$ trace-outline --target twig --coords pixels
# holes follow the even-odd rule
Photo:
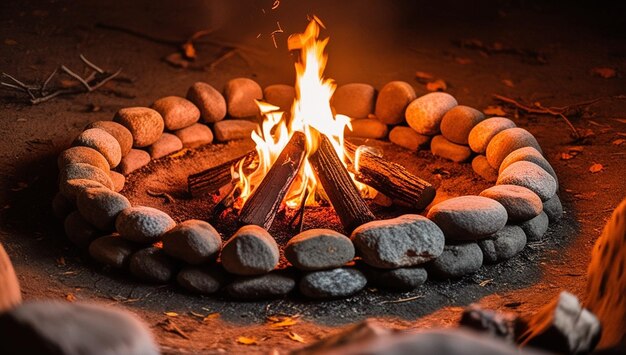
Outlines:
[[[79,55],[80,59],[88,66],[97,72],[101,74],[105,74],[104,70],[103,70],[90,61],[82,54]]]
[[[165,192],[157,192],[150,190],[146,190],[146,192],[149,196],[154,197],[163,198],[165,199],[167,203],[174,203],[175,201],[175,199],[169,194]]]
[[[167,319],[159,324],[164,330],[178,335],[187,340],[190,340],[190,337],[181,329],[170,319]]]
[[[388,301],[382,301],[377,305],[390,304],[402,303],[411,301],[425,297],[422,295],[418,295],[412,297],[404,298],[396,300]]]

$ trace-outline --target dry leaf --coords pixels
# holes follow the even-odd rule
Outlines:
[[[274,317],[272,318],[278,321],[269,325],[270,328],[279,328],[288,327],[297,324],[298,322],[296,318],[286,317],[284,319],[280,320]]]
[[[507,114],[506,113],[501,106],[489,106],[483,110],[484,114],[488,115],[497,116],[504,116]]]
[[[214,313],[209,314],[203,318],[203,321],[206,321],[219,318],[220,316],[220,314],[216,312]]]
[[[193,44],[190,40],[189,42],[182,44],[182,49],[185,59],[192,60],[197,58],[197,53]]]
[[[18,42],[16,40],[12,39],[5,39],[4,42],[5,46],[6,45],[12,46],[18,44]]]
[[[512,80],[508,79],[502,79],[501,82],[506,86],[512,88],[515,86]]]
[[[596,173],[602,171],[604,168],[602,164],[596,163],[589,168],[589,171],[592,173]]]
[[[592,74],[606,79],[615,77],[616,75],[616,70],[612,68],[606,67],[596,67],[591,69]]]
[[[455,57],[455,62],[462,65],[465,65],[473,63],[473,60],[469,58],[463,57]]]
[[[165,312],[163,313],[169,317],[177,317],[178,315],[178,313],[174,312]]]
[[[249,337],[241,336],[237,338],[237,342],[244,345],[258,345],[258,344],[257,340],[253,337]]]
[[[434,78],[435,77],[431,74],[426,72],[418,71],[415,74],[417,80],[421,83],[426,83],[433,80]]]
[[[76,300],[76,296],[72,293],[68,293],[66,296],[66,300],[70,302],[75,302]]]
[[[441,79],[437,79],[437,80],[430,82],[426,84],[426,89],[429,91],[444,91],[447,89],[447,85],[445,81]]]
[[[292,340],[297,341],[295,342],[305,343],[304,339],[299,335],[298,334],[293,332],[289,332],[288,335],[288,337]]]
[[[613,145],[618,145],[616,146],[622,145],[625,141],[626,143],[626,139],[620,139],[622,138],[618,139],[617,139],[612,142]]]
[[[575,156],[571,154],[567,153],[563,152],[565,153],[561,153],[560,158],[562,160],[569,160],[574,158]]]

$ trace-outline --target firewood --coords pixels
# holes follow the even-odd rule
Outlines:
[[[257,154],[255,150],[252,150],[242,156],[236,158],[198,173],[190,175],[188,178],[188,190],[192,197],[196,197],[207,193],[211,193],[218,190],[223,186],[229,183],[232,179],[231,172],[231,168],[240,161],[245,158],[244,167],[248,165],[255,158]]]

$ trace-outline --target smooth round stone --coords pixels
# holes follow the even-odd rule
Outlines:
[[[500,165],[499,170],[500,173],[509,166],[513,163],[520,161],[528,161],[534,163],[538,165],[548,172],[554,178],[557,183],[557,189],[558,187],[558,178],[555,171],[547,160],[543,156],[538,150],[533,147],[523,147],[513,151],[504,159]]]
[[[441,123],[441,133],[446,139],[454,143],[464,145],[468,145],[468,139],[470,131],[479,123],[485,119],[485,117],[483,113],[471,107],[460,105],[448,111],[443,117]]]
[[[515,123],[509,119],[502,117],[492,117],[482,121],[474,126],[470,132],[468,138],[468,142],[471,149],[475,152],[480,154],[484,154],[490,141],[495,135],[504,130],[516,127]]]
[[[85,129],[96,128],[102,129],[112,135],[118,142],[120,146],[122,156],[125,156],[132,149],[133,141],[133,137],[131,132],[127,128],[120,124],[116,122],[110,121],[97,121],[88,125]]]
[[[125,196],[106,188],[92,188],[86,189],[79,193],[77,199],[77,209],[86,220],[97,228],[104,231],[109,231],[113,229],[116,217],[124,209],[131,207],[129,200]]]
[[[101,232],[88,222],[82,216],[78,211],[73,211],[65,218],[64,225],[64,230],[67,237],[72,243],[80,247],[87,247],[91,242],[102,234]]]
[[[92,165],[84,163],[73,163],[65,166],[61,171],[59,180],[60,182],[60,191],[63,191],[63,186],[67,181],[75,179],[85,179],[95,181],[109,188],[113,189],[113,183],[108,173]]]
[[[120,109],[115,115],[114,120],[127,128],[131,133],[133,137],[133,147],[146,147],[152,144],[158,140],[163,132],[164,128],[164,121],[160,114],[155,110],[145,107],[131,107]]]
[[[334,109],[336,114],[340,114],[345,115],[353,119],[359,119],[366,118],[374,111],[375,95],[375,91],[374,87],[368,84],[360,83],[350,83],[338,87],[333,94],[331,101],[331,105]]]
[[[217,141],[224,142],[232,140],[243,139],[250,138],[253,131],[254,131],[258,128],[258,124],[256,122],[245,120],[230,119],[218,122],[213,125],[213,130]]]
[[[85,146],[96,150],[105,157],[111,168],[117,167],[121,159],[121,148],[117,140],[110,134],[104,130],[97,128],[92,128],[84,131],[74,140],[73,145],[76,146]]]
[[[144,281],[158,283],[166,283],[174,276],[177,267],[175,261],[166,255],[161,249],[154,247],[147,247],[136,252],[130,257],[129,268],[132,275]]]
[[[226,282],[227,276],[223,269],[217,266],[185,266],[177,275],[177,281],[180,286],[191,292],[202,294],[211,294],[217,292]]]
[[[295,89],[293,86],[281,84],[274,84],[266,87],[263,91],[264,101],[275,106],[279,107],[282,111],[286,112],[290,112],[292,106],[295,99]]]
[[[275,240],[266,230],[261,227],[254,225],[248,225],[239,229],[225,244],[221,253],[221,261],[225,269],[229,272],[234,274],[246,276],[263,274],[271,271],[277,266],[279,259],[279,250]]]
[[[481,196],[462,196],[449,199],[441,202],[433,206],[429,211],[427,216],[439,226],[443,232],[447,240],[464,241],[481,239],[493,234],[505,226],[508,216],[505,208],[497,201]]]
[[[511,223],[525,221],[535,217],[540,214],[543,209],[543,205],[541,199],[532,191],[524,187],[515,185],[497,185],[482,191],[479,195],[485,197],[490,198],[499,202],[503,205],[507,212],[508,216],[508,222]]]
[[[355,254],[355,249],[350,239],[344,235],[335,231],[328,229],[311,229],[300,233],[289,240],[284,249],[285,256],[290,263],[295,267],[301,270],[313,271],[341,267],[353,259]]]
[[[131,241],[143,243],[150,243],[158,241],[162,235],[173,228],[176,224],[172,218],[164,212],[154,208],[141,206],[127,208],[119,213],[115,222],[116,229],[122,237]]]
[[[462,145],[456,144],[448,140],[442,135],[438,135],[433,137],[431,143],[431,150],[433,154],[452,161],[459,163],[463,162],[469,159],[472,153],[469,147]]]
[[[378,95],[375,106],[375,117],[385,124],[395,125],[403,122],[405,118],[405,111],[407,107],[416,97],[415,91],[409,83],[402,81],[392,81],[383,86]]]
[[[190,101],[184,98],[176,96],[167,96],[157,100],[152,104],[151,108],[157,111],[162,117],[164,121],[164,128],[171,131],[184,128],[197,122],[200,118],[200,110]]]
[[[222,245],[221,235],[209,223],[199,220],[187,220],[177,225],[162,236],[163,248],[164,252],[173,257],[195,265],[207,263],[216,260]]]
[[[113,191],[118,192],[122,191],[125,184],[126,179],[124,175],[115,171],[111,171],[110,170],[109,175],[113,183]]]
[[[366,119],[356,119],[351,121],[351,129],[346,127],[344,132],[344,136],[349,137],[358,137],[363,138],[382,139],[387,136],[388,130],[387,126],[383,123],[376,119],[364,118]]]
[[[67,198],[60,192],[57,192],[54,197],[52,201],[52,209],[55,217],[63,221],[67,215],[76,209],[75,204]]]
[[[421,147],[426,145],[430,142],[431,138],[430,136],[422,135],[416,132],[412,128],[401,126],[396,126],[390,131],[389,136],[389,140],[393,143],[399,146],[403,147],[412,151],[417,151]]]
[[[516,255],[523,250],[526,244],[526,235],[521,227],[514,225],[508,225],[490,237],[479,241],[478,244],[483,254],[483,261],[486,263],[495,263],[504,261],[509,259]]]
[[[224,91],[228,109],[228,113],[231,117],[240,118],[259,115],[259,108],[257,105],[255,100],[261,100],[263,97],[263,90],[255,81],[248,78],[235,78],[227,82]]]
[[[496,183],[498,185],[516,185],[528,188],[540,197],[542,201],[546,201],[556,194],[556,182],[551,175],[539,166],[531,162],[525,161],[519,161],[512,164],[501,172]]]
[[[412,290],[421,285],[427,280],[427,271],[422,267],[416,267],[392,269],[380,269],[369,266],[367,264],[361,263],[358,268],[363,272],[367,279],[369,284],[377,287],[394,290],[405,291]]]
[[[183,143],[176,135],[168,133],[163,133],[159,139],[150,146],[148,147],[148,151],[152,159],[157,159],[178,151],[183,148]]]
[[[549,224],[549,219],[546,213],[542,211],[542,213],[532,219],[524,222],[519,225],[525,233],[528,241],[537,241],[542,239],[548,228]]]
[[[302,294],[310,298],[323,299],[344,297],[348,297],[358,292],[365,287],[367,280],[361,272],[353,268],[339,268],[331,270],[315,271],[307,274],[302,277],[299,283],[299,289]]]
[[[533,147],[539,151],[542,151],[537,141],[534,136],[523,128],[515,127],[501,131],[492,138],[487,147],[486,154],[487,159],[492,167],[498,170],[502,162],[511,152],[523,147]]]
[[[429,274],[442,279],[458,278],[465,275],[474,273],[479,270],[483,262],[483,255],[481,250],[477,243],[465,243],[467,244],[450,245],[446,245],[442,254],[430,264],[428,270]]]
[[[366,264],[376,267],[387,269],[411,266],[422,264],[439,256],[443,250],[445,238],[441,230],[435,223],[420,215],[408,214],[393,219],[373,221],[362,225],[352,232],[351,239],[356,249]]]
[[[229,295],[238,299],[245,299],[249,300],[256,299],[270,299],[284,296],[291,292],[296,287],[296,281],[292,273],[285,270],[276,270],[264,275],[254,276],[239,277],[229,284],[226,289]]]
[[[10,259],[1,242],[0,245],[0,285],[2,285],[0,293],[0,314],[16,307],[22,302],[22,297],[18,279]],[[3,336],[6,336],[6,332],[2,332]]]
[[[476,173],[484,179],[489,182],[493,182],[497,181],[498,175],[498,171],[493,168],[488,162],[484,155],[477,155],[472,161],[472,168],[474,171]]]
[[[214,137],[212,132],[210,128],[203,124],[197,123],[190,126],[174,132],[177,137],[182,141],[183,147],[188,148],[195,148],[212,143]]]
[[[556,193],[553,197],[543,203],[543,210],[548,217],[550,222],[555,222],[559,220],[563,216],[564,210],[563,212],[563,207],[559,197]]]
[[[449,94],[441,92],[433,92],[418,98],[411,102],[406,109],[405,117],[409,126],[419,133],[426,135],[435,135],[439,133],[441,121],[444,115],[451,109],[457,105],[456,99]]]
[[[189,89],[186,97],[199,108],[203,121],[207,123],[213,123],[222,120],[226,115],[227,109],[225,100],[221,93],[212,86],[203,82],[195,82]]]
[[[61,181],[60,186],[60,192],[74,207],[78,196],[82,191],[88,188],[107,188],[104,185],[96,181],[88,179],[72,179],[65,182]]]
[[[143,150],[136,149],[132,149],[127,155],[123,157],[118,168],[118,169],[123,175],[127,175],[136,170],[146,165],[150,162],[151,158],[149,153]]]
[[[91,257],[98,262],[115,268],[122,268],[128,265],[130,257],[135,251],[138,248],[130,242],[116,235],[107,235],[93,240],[89,246],[88,250]]]
[[[110,171],[110,165],[104,156],[96,150],[92,148],[83,146],[76,146],[67,149],[60,153],[57,160],[57,163],[59,171],[63,170],[66,165],[76,163],[85,163],[97,167],[106,172]]]

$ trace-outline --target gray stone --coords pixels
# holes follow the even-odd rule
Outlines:
[[[354,258],[355,252],[354,246],[349,238],[338,232],[328,229],[311,229],[300,233],[289,240],[285,247],[284,252],[285,256],[290,263],[298,269],[310,271],[327,269],[341,267]]]
[[[528,146],[520,148],[513,151],[504,159],[500,165],[499,170],[500,173],[509,166],[513,163],[520,161],[528,161],[534,163],[538,165],[548,172],[554,178],[557,183],[557,189],[558,187],[558,178],[555,171],[550,164],[536,148]]]
[[[228,272],[239,275],[247,276],[264,274],[271,271],[277,266],[279,259],[279,250],[275,240],[266,230],[261,227],[254,225],[248,225],[239,229],[225,244],[221,253],[221,260],[224,267]]]
[[[299,283],[299,289],[302,294],[310,298],[323,299],[344,297],[348,297],[358,292],[365,287],[367,281],[364,275],[356,269],[350,268],[338,268],[333,270],[315,271],[307,274],[302,277]]]
[[[194,103],[200,110],[202,118],[205,123],[213,123],[222,120],[226,115],[227,109],[225,100],[221,93],[209,84],[202,82],[195,82],[189,89],[187,93],[187,99]]]
[[[164,252],[173,257],[195,265],[208,263],[217,259],[222,243],[220,235],[209,223],[199,220],[188,220],[179,224],[167,232],[162,236],[163,248]]]
[[[521,227],[514,225],[507,225],[490,237],[479,241],[478,244],[483,253],[483,259],[485,263],[495,263],[504,261],[509,259],[521,252],[526,244],[526,235]]]
[[[351,84],[340,85],[335,91],[331,100],[331,105],[334,109],[336,114],[340,114],[345,115],[353,119],[361,119],[366,118],[374,111],[375,95],[375,91],[374,87],[368,84],[360,83],[349,83]]]
[[[535,217],[540,214],[543,209],[543,205],[541,199],[532,191],[525,187],[514,185],[496,185],[481,192],[480,196],[490,198],[499,202],[503,205],[507,212],[508,216],[508,222],[512,223],[525,221]]]
[[[163,133],[158,140],[148,147],[148,151],[152,159],[157,159],[178,151],[183,148],[183,143],[176,135],[168,133]]]
[[[473,108],[467,106],[459,105],[448,111],[443,117],[441,123],[441,132],[444,137],[453,143],[464,145],[468,145],[468,139],[470,131],[479,123],[485,119],[485,117],[483,113]]]
[[[103,129],[97,128],[91,128],[82,132],[73,142],[73,146],[82,146],[94,149],[100,153],[107,161],[110,168],[116,167],[120,162],[122,156],[121,153],[121,148],[116,138]]]
[[[150,162],[151,158],[149,153],[143,150],[132,149],[127,155],[123,157],[118,168],[118,169],[123,175],[127,175],[136,170],[146,165]]]
[[[559,220],[563,215],[563,207],[559,197],[556,193],[553,197],[543,203],[543,210],[548,217],[550,222],[555,222]]]
[[[214,138],[211,129],[207,126],[201,123],[197,123],[190,126],[174,132],[177,137],[182,141],[183,147],[188,148],[195,148],[212,143]]]
[[[22,301],[20,286],[11,261],[2,244],[0,242],[0,314],[8,311],[13,308],[17,307]],[[7,335],[4,331],[3,336]],[[0,349],[3,347],[0,344]]]
[[[258,276],[253,276],[239,277],[229,284],[226,289],[229,295],[238,299],[245,299],[249,300],[256,299],[267,299],[281,297],[286,295],[292,291],[295,287],[296,281],[292,273],[287,270],[277,270],[266,274]]]
[[[91,242],[88,249],[90,256],[99,263],[120,269],[126,267],[132,254],[136,251],[137,246],[130,242],[122,238],[117,235],[113,234],[111,235],[103,236],[96,239]]]
[[[225,283],[228,277],[223,269],[218,266],[212,265],[210,266],[185,266],[177,275],[177,281],[180,286],[191,292],[202,294],[211,294],[217,292]]]
[[[481,250],[477,243],[465,243],[467,244],[446,245],[442,254],[436,259],[428,265],[428,270],[429,274],[442,279],[457,278],[478,271],[482,265],[483,259],[483,255]]]
[[[113,184],[113,191],[118,192],[122,191],[124,187],[126,180],[125,176],[115,171],[109,171],[109,175]]]
[[[228,109],[228,113],[231,117],[240,118],[259,115],[259,109],[255,101],[263,99],[263,90],[254,80],[247,78],[235,78],[227,82],[224,91]]]
[[[351,129],[346,127],[344,131],[344,136],[349,137],[371,138],[374,139],[382,139],[386,137],[388,132],[388,129],[386,125],[378,120],[376,119],[366,118],[364,119],[356,119],[351,122]]]
[[[422,267],[414,267],[391,269],[381,269],[372,267],[364,263],[359,263],[358,266],[368,280],[368,284],[378,287],[392,290],[405,291],[412,290],[421,285],[427,280],[427,271]]]
[[[469,147],[451,142],[442,135],[438,135],[433,137],[431,143],[431,150],[433,154],[452,161],[459,163],[466,161],[470,158],[472,152]]]
[[[106,188],[92,188],[86,189],[79,193],[77,199],[77,206],[78,210],[85,219],[97,228],[104,231],[111,231],[114,227],[115,219],[120,212],[125,209],[131,207],[129,200],[125,196]]]
[[[125,156],[132,149],[133,141],[133,137],[131,132],[127,128],[120,124],[116,122],[110,121],[97,121],[88,125],[85,129],[95,128],[99,128],[106,131],[114,137],[118,142],[120,146],[122,156]]]
[[[91,242],[102,234],[93,226],[86,221],[78,211],[74,211],[65,218],[64,225],[64,230],[67,237],[72,243],[82,248],[84,247],[88,247]]]
[[[233,140],[250,138],[252,132],[256,130],[259,126],[256,122],[245,120],[232,119],[228,119],[215,123],[213,127],[215,137],[218,141],[223,142]]]
[[[83,163],[73,163],[65,166],[63,170],[61,170],[59,179],[60,183],[59,191],[63,192],[67,186],[65,186],[69,180],[80,179],[85,179],[97,182],[111,189],[114,187],[111,179],[107,172],[89,164]],[[71,196],[65,195],[69,198]]]
[[[494,136],[489,143],[486,150],[486,157],[491,166],[498,170],[501,164],[508,155],[519,148],[528,147],[532,147],[541,152],[541,147],[534,136],[523,128],[515,127],[513,128],[505,129]]]
[[[426,135],[437,135],[440,131],[440,126],[443,116],[451,109],[457,105],[456,99],[449,94],[441,92],[433,92],[418,98],[411,102],[406,109],[405,115],[408,125],[419,133]]]
[[[396,126],[390,131],[389,136],[389,140],[393,143],[399,146],[403,147],[412,151],[417,151],[421,147],[426,145],[430,142],[431,136],[422,135],[416,132],[412,128],[401,126]]]
[[[545,212],[541,212],[539,215],[531,219],[518,225],[524,230],[528,242],[541,240],[548,229],[549,224],[549,220],[547,215]]]
[[[52,201],[52,209],[55,217],[63,221],[67,215],[76,209],[75,204],[58,191],[54,197]]]
[[[351,237],[355,247],[365,263],[372,266],[386,269],[411,266],[422,264],[435,258],[442,253],[445,239],[441,229],[434,223],[422,216],[408,214],[393,219],[373,221],[360,226],[353,231]]]
[[[197,122],[200,118],[200,110],[190,101],[184,98],[176,96],[167,96],[157,100],[152,104],[151,108],[157,111],[162,117],[164,121],[164,125],[165,129],[172,131],[184,128]]]
[[[292,106],[295,99],[295,89],[293,86],[281,84],[274,84],[266,87],[263,91],[264,101],[270,104],[278,107],[284,112],[290,112]]]
[[[88,188],[107,188],[106,186],[96,181],[88,179],[72,179],[65,182],[61,181],[59,188],[60,188],[60,193],[74,206],[74,210],[78,194]]]
[[[482,121],[474,126],[474,127],[470,132],[468,138],[468,144],[473,151],[480,154],[484,154],[492,138],[503,130],[516,127],[515,123],[509,119],[502,117],[492,117]]]
[[[498,171],[493,168],[488,162],[484,155],[477,155],[472,161],[472,168],[474,171],[476,173],[484,179],[489,182],[493,182],[497,181],[498,175]]]
[[[499,202],[485,197],[477,196],[462,196],[449,199],[432,206],[428,213],[428,218],[434,221],[444,233],[446,240],[464,241],[481,239],[493,234],[504,227],[508,218],[506,210]]]
[[[96,150],[92,148],[83,146],[76,146],[67,149],[60,153],[57,160],[57,163],[59,171],[63,170],[66,165],[74,163],[85,163],[97,167],[106,172],[109,172],[110,166],[105,157]]]
[[[131,256],[129,264],[129,269],[132,275],[146,282],[161,283],[166,283],[175,275],[177,266],[174,260],[165,254],[161,249],[154,247],[147,247],[136,252]]]
[[[108,306],[94,304],[51,301],[31,301],[0,316],[0,332],[4,335],[0,350],[4,354],[82,354],[105,355],[117,354],[136,355],[156,355],[160,352],[147,325],[138,318],[128,312]]]
[[[551,175],[539,166],[531,162],[525,161],[519,161],[512,164],[501,172],[496,183],[498,185],[516,185],[528,188],[540,197],[542,201],[546,201],[556,194],[556,182]]]
[[[164,233],[173,228],[176,224],[172,218],[164,212],[154,208],[141,206],[127,208],[119,213],[116,219],[115,224],[117,230],[123,238],[136,242],[143,243],[152,243],[158,241]]]
[[[164,121],[160,114],[155,110],[145,107],[127,107],[119,110],[113,119],[127,128],[131,133],[133,137],[133,147],[146,147],[157,141],[160,137],[164,130]]]
[[[377,98],[375,108],[375,115],[382,123],[393,125],[401,123],[405,120],[405,111],[407,107],[416,97],[415,91],[409,83],[402,81],[393,81],[386,84],[380,91]]]

